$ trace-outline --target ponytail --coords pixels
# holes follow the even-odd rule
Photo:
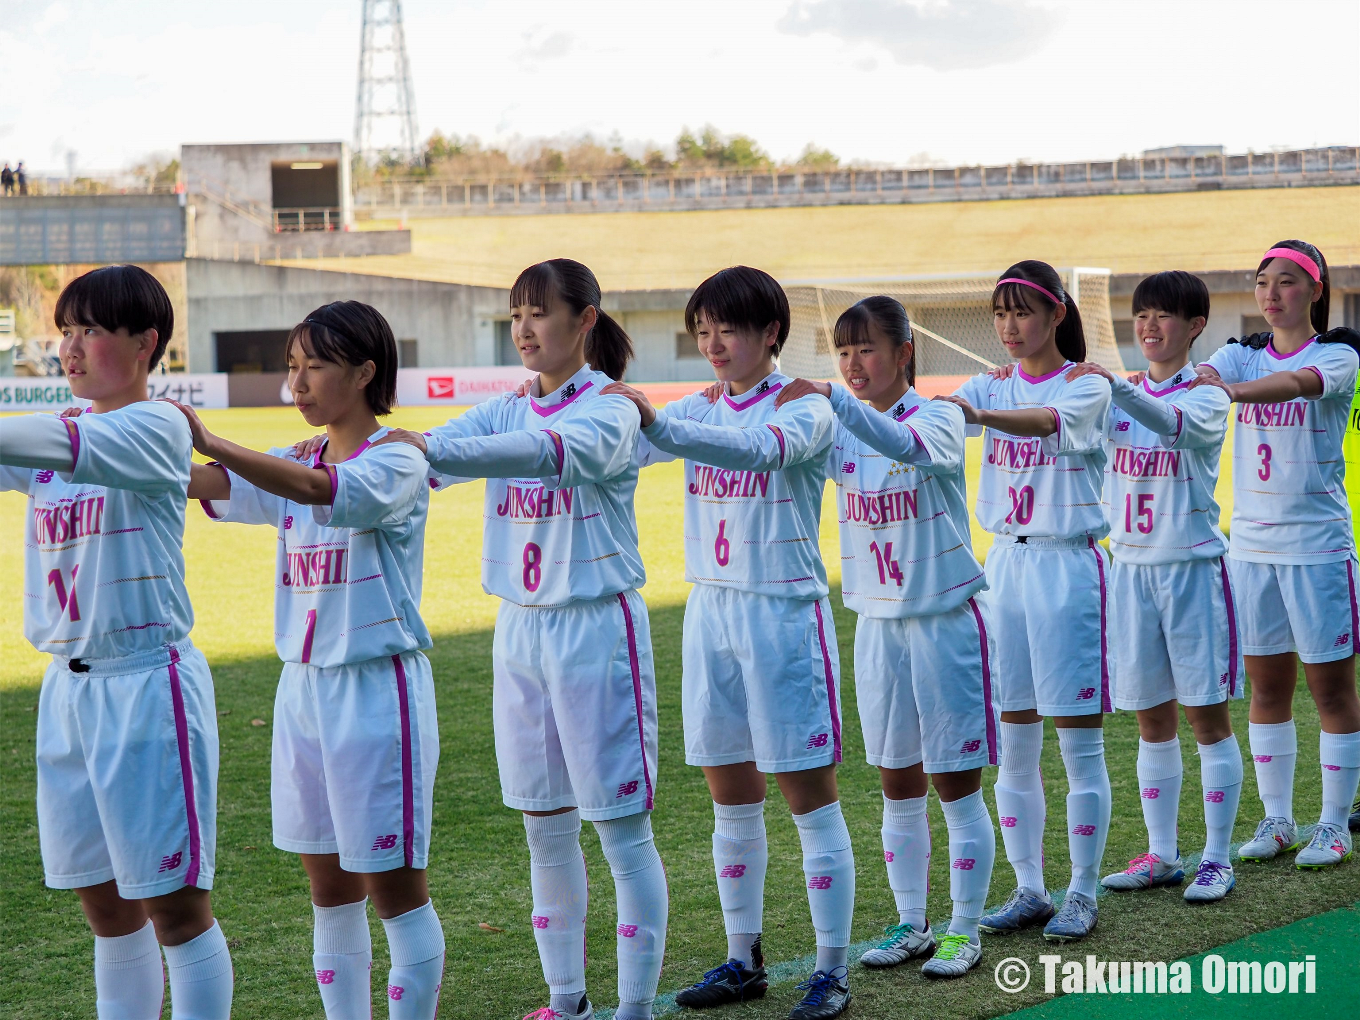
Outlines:
[[[589,306],[596,310],[597,320],[585,339],[585,359],[592,369],[602,372],[617,381],[622,379],[628,362],[635,355],[632,341],[622,327],[600,308],[601,291],[596,277],[588,267],[571,259],[559,258],[545,261],[526,268],[516,280],[511,290],[509,302],[511,308],[528,305],[546,309],[551,307],[555,299],[562,299],[578,316]]]
[[[993,307],[1009,311],[1019,308],[1034,311],[1033,302],[1038,302],[1044,309],[1051,309],[1062,303],[1066,310],[1065,319],[1057,326],[1055,339],[1058,351],[1068,361],[1079,363],[1086,361],[1087,349],[1082,321],[1077,304],[1066,291],[1056,270],[1045,262],[1034,260],[1025,260],[1010,267],[1000,277],[993,294]]]
[[[1308,273],[1309,277],[1322,284],[1321,296],[1310,306],[1310,324],[1316,334],[1328,333],[1330,305],[1330,276],[1326,261],[1319,249],[1307,242],[1295,239],[1276,242],[1258,267],[1258,275],[1274,257],[1290,257],[1286,255],[1280,256],[1270,254],[1282,250],[1298,253],[1303,259],[1292,259]],[[1312,261],[1312,270],[1306,263]]]
[[[888,296],[876,295],[862,299],[839,316],[834,327],[834,344],[837,348],[860,345],[867,342],[869,325],[872,321],[891,341],[895,349],[900,349],[903,345],[912,344],[912,351],[906,367],[906,378],[909,386],[914,386],[916,374],[916,363],[914,337],[906,310],[898,300]]]

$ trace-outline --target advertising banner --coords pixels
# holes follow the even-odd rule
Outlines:
[[[0,413],[32,411],[60,411],[70,406],[89,403],[74,397],[65,378],[61,376],[43,377],[0,377]],[[153,374],[148,381],[148,397],[152,399],[173,399],[196,408],[226,408],[228,404],[227,375],[222,373],[188,374]]]
[[[533,373],[519,365],[498,367],[443,368],[408,368],[398,370],[397,399],[399,406],[450,406],[475,404],[515,389],[522,381],[533,377]]]

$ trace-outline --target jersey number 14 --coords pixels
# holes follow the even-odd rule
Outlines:
[[[896,582],[899,587],[903,585],[903,574],[897,561],[892,558],[893,548],[893,543],[887,541],[881,549],[876,541],[871,543],[870,549],[875,556],[881,584],[887,584],[890,579]]]

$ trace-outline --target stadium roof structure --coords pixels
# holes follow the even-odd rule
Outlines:
[[[1123,274],[1175,268],[1198,272],[1250,268],[1269,245],[1283,238],[1304,238],[1317,245],[1334,265],[1360,263],[1360,185],[1048,198],[983,202],[615,213],[593,216],[542,215],[411,219],[412,252],[401,255],[285,260],[281,264],[375,275],[507,288],[523,267],[551,257],[573,257],[593,267],[605,291],[688,288],[719,268],[742,263],[759,266],[784,281],[855,279],[998,271],[1023,258],[1038,258],[1056,265],[1099,265]],[[392,228],[390,220],[362,224],[367,229]]]

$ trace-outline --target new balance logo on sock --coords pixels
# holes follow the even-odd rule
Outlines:
[[[1225,791],[1219,790],[1210,790],[1205,792],[1204,800],[1208,803],[1222,803],[1225,798]]]
[[[1001,816],[999,820],[1002,827],[1015,827],[1017,824],[1017,818],[1013,816]]]
[[[1083,836],[1091,836],[1095,834],[1096,830],[1096,825],[1079,824],[1073,827],[1070,832],[1074,835]]]
[[[1253,755],[1253,761],[1260,763],[1268,763],[1273,760],[1273,756],[1269,755]]]
[[[820,733],[810,737],[806,745],[807,749],[818,748],[826,746],[828,742],[828,734],[824,733]]]
[[[403,996],[405,990],[403,986],[387,985],[387,992],[389,999],[396,1000],[400,1000]]]
[[[743,877],[747,869],[746,865],[736,864],[738,865],[726,865],[720,870],[719,878],[739,878]]]
[[[885,862],[890,863],[894,862],[895,856],[894,851],[884,851],[884,858]]]
[[[833,880],[832,876],[814,876],[808,879],[807,886],[809,889],[820,890],[827,890],[831,888]]]
[[[976,862],[976,859],[968,859],[961,858],[953,860],[952,869],[963,870],[973,870]]]
[[[549,925],[549,920],[546,916],[532,915],[531,920],[532,926],[537,929],[546,929]]]
[[[389,850],[395,848],[398,838],[396,834],[388,834],[377,837],[374,842],[371,849],[374,851],[381,850]]]
[[[629,924],[619,924],[616,929],[617,934],[622,937],[631,938],[635,936],[638,930],[638,926]]]
[[[317,970],[315,973],[318,984],[327,985],[334,983],[335,974],[334,970],[326,969],[328,970]]]
[[[1095,697],[1095,687],[1081,688],[1077,695],[1077,700],[1089,700]]]
[[[1341,771],[1341,766],[1323,763],[1322,766],[1323,769],[1331,771]]]
[[[616,799],[621,798],[635,794],[640,786],[638,780],[632,780],[619,785],[616,795]]]
[[[969,754],[977,752],[981,746],[981,739],[977,740],[971,740],[965,741],[962,745],[959,753],[964,754]]]
[[[1141,797],[1144,799],[1157,799],[1160,794],[1160,788],[1143,788],[1141,792]]]
[[[176,870],[181,866],[183,854],[181,850],[176,852],[161,859],[160,866],[157,872],[164,872]]]

